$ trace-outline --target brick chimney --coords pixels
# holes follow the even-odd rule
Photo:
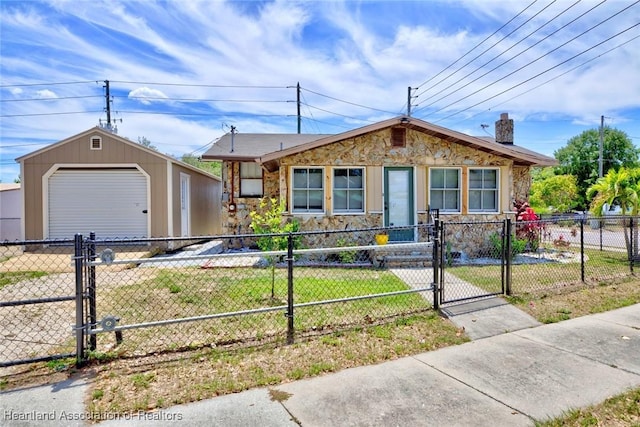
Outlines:
[[[508,113],[501,113],[499,120],[495,122],[495,138],[496,142],[507,145],[513,145],[514,139],[514,128],[513,119],[509,119]]]

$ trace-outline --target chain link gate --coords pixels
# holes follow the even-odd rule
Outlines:
[[[436,221],[436,249],[434,253],[434,280],[436,287],[434,298],[434,307],[438,309],[439,305],[477,299],[506,294],[508,288],[509,278],[511,277],[508,250],[511,246],[510,238],[511,220],[504,221],[463,223],[459,222],[448,222]],[[496,266],[500,266],[500,274],[481,287],[470,283],[463,278],[464,274],[458,273],[466,267],[471,265],[475,267],[486,266],[494,270]]]
[[[0,256],[2,260],[2,281],[0,285],[0,321],[3,325],[0,346],[0,368],[8,368],[13,366],[71,358],[82,361],[84,349],[84,321],[83,306],[85,302],[83,262],[84,258],[82,236],[76,236],[75,240],[50,240],[7,242],[2,243]],[[25,259],[15,262],[25,251],[29,254]]]

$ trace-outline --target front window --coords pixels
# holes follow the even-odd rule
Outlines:
[[[469,169],[469,212],[498,212],[498,187],[499,177],[498,170],[494,169]]]
[[[263,187],[262,168],[257,163],[249,162],[242,162],[240,165],[240,197],[263,197]]]
[[[433,209],[438,209],[442,212],[456,213],[460,213],[460,196],[461,192],[460,181],[460,169],[448,168],[430,168],[430,207]]]
[[[293,175],[292,196],[293,202],[293,212],[306,213],[313,213],[324,212],[324,201],[323,168],[293,168]]]
[[[364,168],[335,168],[333,171],[333,211],[336,213],[364,213]]]

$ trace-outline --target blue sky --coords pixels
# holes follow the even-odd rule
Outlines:
[[[640,4],[636,0],[594,1],[553,0],[369,1],[133,1],[101,0],[5,1],[0,2],[0,181],[11,182],[20,174],[15,158],[86,130],[106,120],[104,82],[108,79],[112,98],[111,116],[120,135],[135,141],[144,136],[163,153],[179,156],[188,153],[198,155],[233,125],[240,132],[297,132],[296,83],[301,83],[302,133],[339,133],[407,112],[408,87],[412,87],[412,116],[472,135],[493,135],[494,123],[503,111],[515,120],[515,144],[549,155],[585,130],[599,127],[601,116],[605,116],[605,124],[624,131],[640,146]]]

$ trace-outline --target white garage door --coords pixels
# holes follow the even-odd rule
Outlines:
[[[87,236],[93,230],[98,238],[124,238],[147,237],[148,224],[147,189],[146,177],[136,169],[63,169],[55,172],[49,179],[49,238],[72,238],[77,232]]]

